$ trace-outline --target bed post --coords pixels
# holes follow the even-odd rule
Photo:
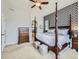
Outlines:
[[[69,31],[70,29],[70,35],[69,33],[70,36],[70,40],[72,35],[71,26],[71,13],[70,15],[70,26]]]
[[[36,39],[36,35],[37,29],[36,24],[37,26],[36,16],[34,19],[34,34],[35,32],[34,37],[35,41]]]
[[[68,32],[70,40],[72,38],[72,34],[71,25],[71,13],[70,16],[69,14],[70,18],[69,21],[70,19],[69,26],[69,32]],[[70,46],[70,41],[69,43],[69,48]]]
[[[57,45],[58,39],[58,35],[57,32],[58,34],[57,30],[58,26],[57,25],[57,18],[58,20],[57,15],[57,1],[56,3],[56,7],[55,18],[55,41],[56,53],[56,59],[57,59],[58,53]]]

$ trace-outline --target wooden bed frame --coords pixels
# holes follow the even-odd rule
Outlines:
[[[71,14],[70,17],[70,25],[68,26],[59,26],[58,28],[57,23],[57,3],[56,1],[56,6],[55,19],[55,27],[51,27],[54,28],[55,28],[55,46],[54,47],[50,46],[44,42],[41,41],[36,38],[36,37],[35,35],[35,40],[41,42],[41,44],[43,44],[47,45],[49,50],[53,51],[56,55],[56,59],[58,59],[58,57],[57,57],[59,52],[65,48],[69,43],[65,43],[60,50],[58,46],[57,47],[58,38],[58,34],[57,29],[60,28],[69,28],[69,32],[68,33],[71,39]]]

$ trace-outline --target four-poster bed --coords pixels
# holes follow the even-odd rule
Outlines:
[[[42,39],[42,37],[40,41],[35,35],[36,39],[34,40],[41,42],[41,44],[43,44],[47,45],[49,50],[53,51],[56,55],[56,59],[58,59],[57,56],[58,56],[58,52],[59,52],[65,48],[70,42],[66,42],[62,45],[61,50],[58,46],[58,40],[59,42],[58,38],[59,40],[58,33],[58,28],[62,28],[70,29],[69,30],[69,35],[71,39],[71,14],[70,17],[70,25],[68,26],[60,26],[58,27],[57,24],[57,19],[58,21],[57,14],[57,4],[56,2],[56,6],[55,19],[55,28],[54,26],[55,30],[55,34],[54,32],[55,36],[54,34],[55,38],[54,37],[55,41],[55,45],[53,46],[48,45],[48,44],[43,41],[41,41]],[[66,39],[62,39],[62,41],[64,40]],[[35,31],[36,31],[36,30],[35,29]],[[36,34],[37,36],[37,33]],[[52,37],[53,37],[53,36],[52,35]]]

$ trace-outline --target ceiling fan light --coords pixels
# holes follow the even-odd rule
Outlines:
[[[40,6],[42,4],[40,3],[36,3],[36,6]]]

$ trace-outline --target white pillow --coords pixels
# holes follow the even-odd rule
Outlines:
[[[58,34],[62,34],[67,35],[68,34],[68,30],[70,29],[58,29]]]
[[[48,32],[53,32],[51,33],[55,32],[55,29],[50,29],[52,30],[48,30]]]
[[[37,29],[37,33],[42,33],[44,32],[40,29]]]

